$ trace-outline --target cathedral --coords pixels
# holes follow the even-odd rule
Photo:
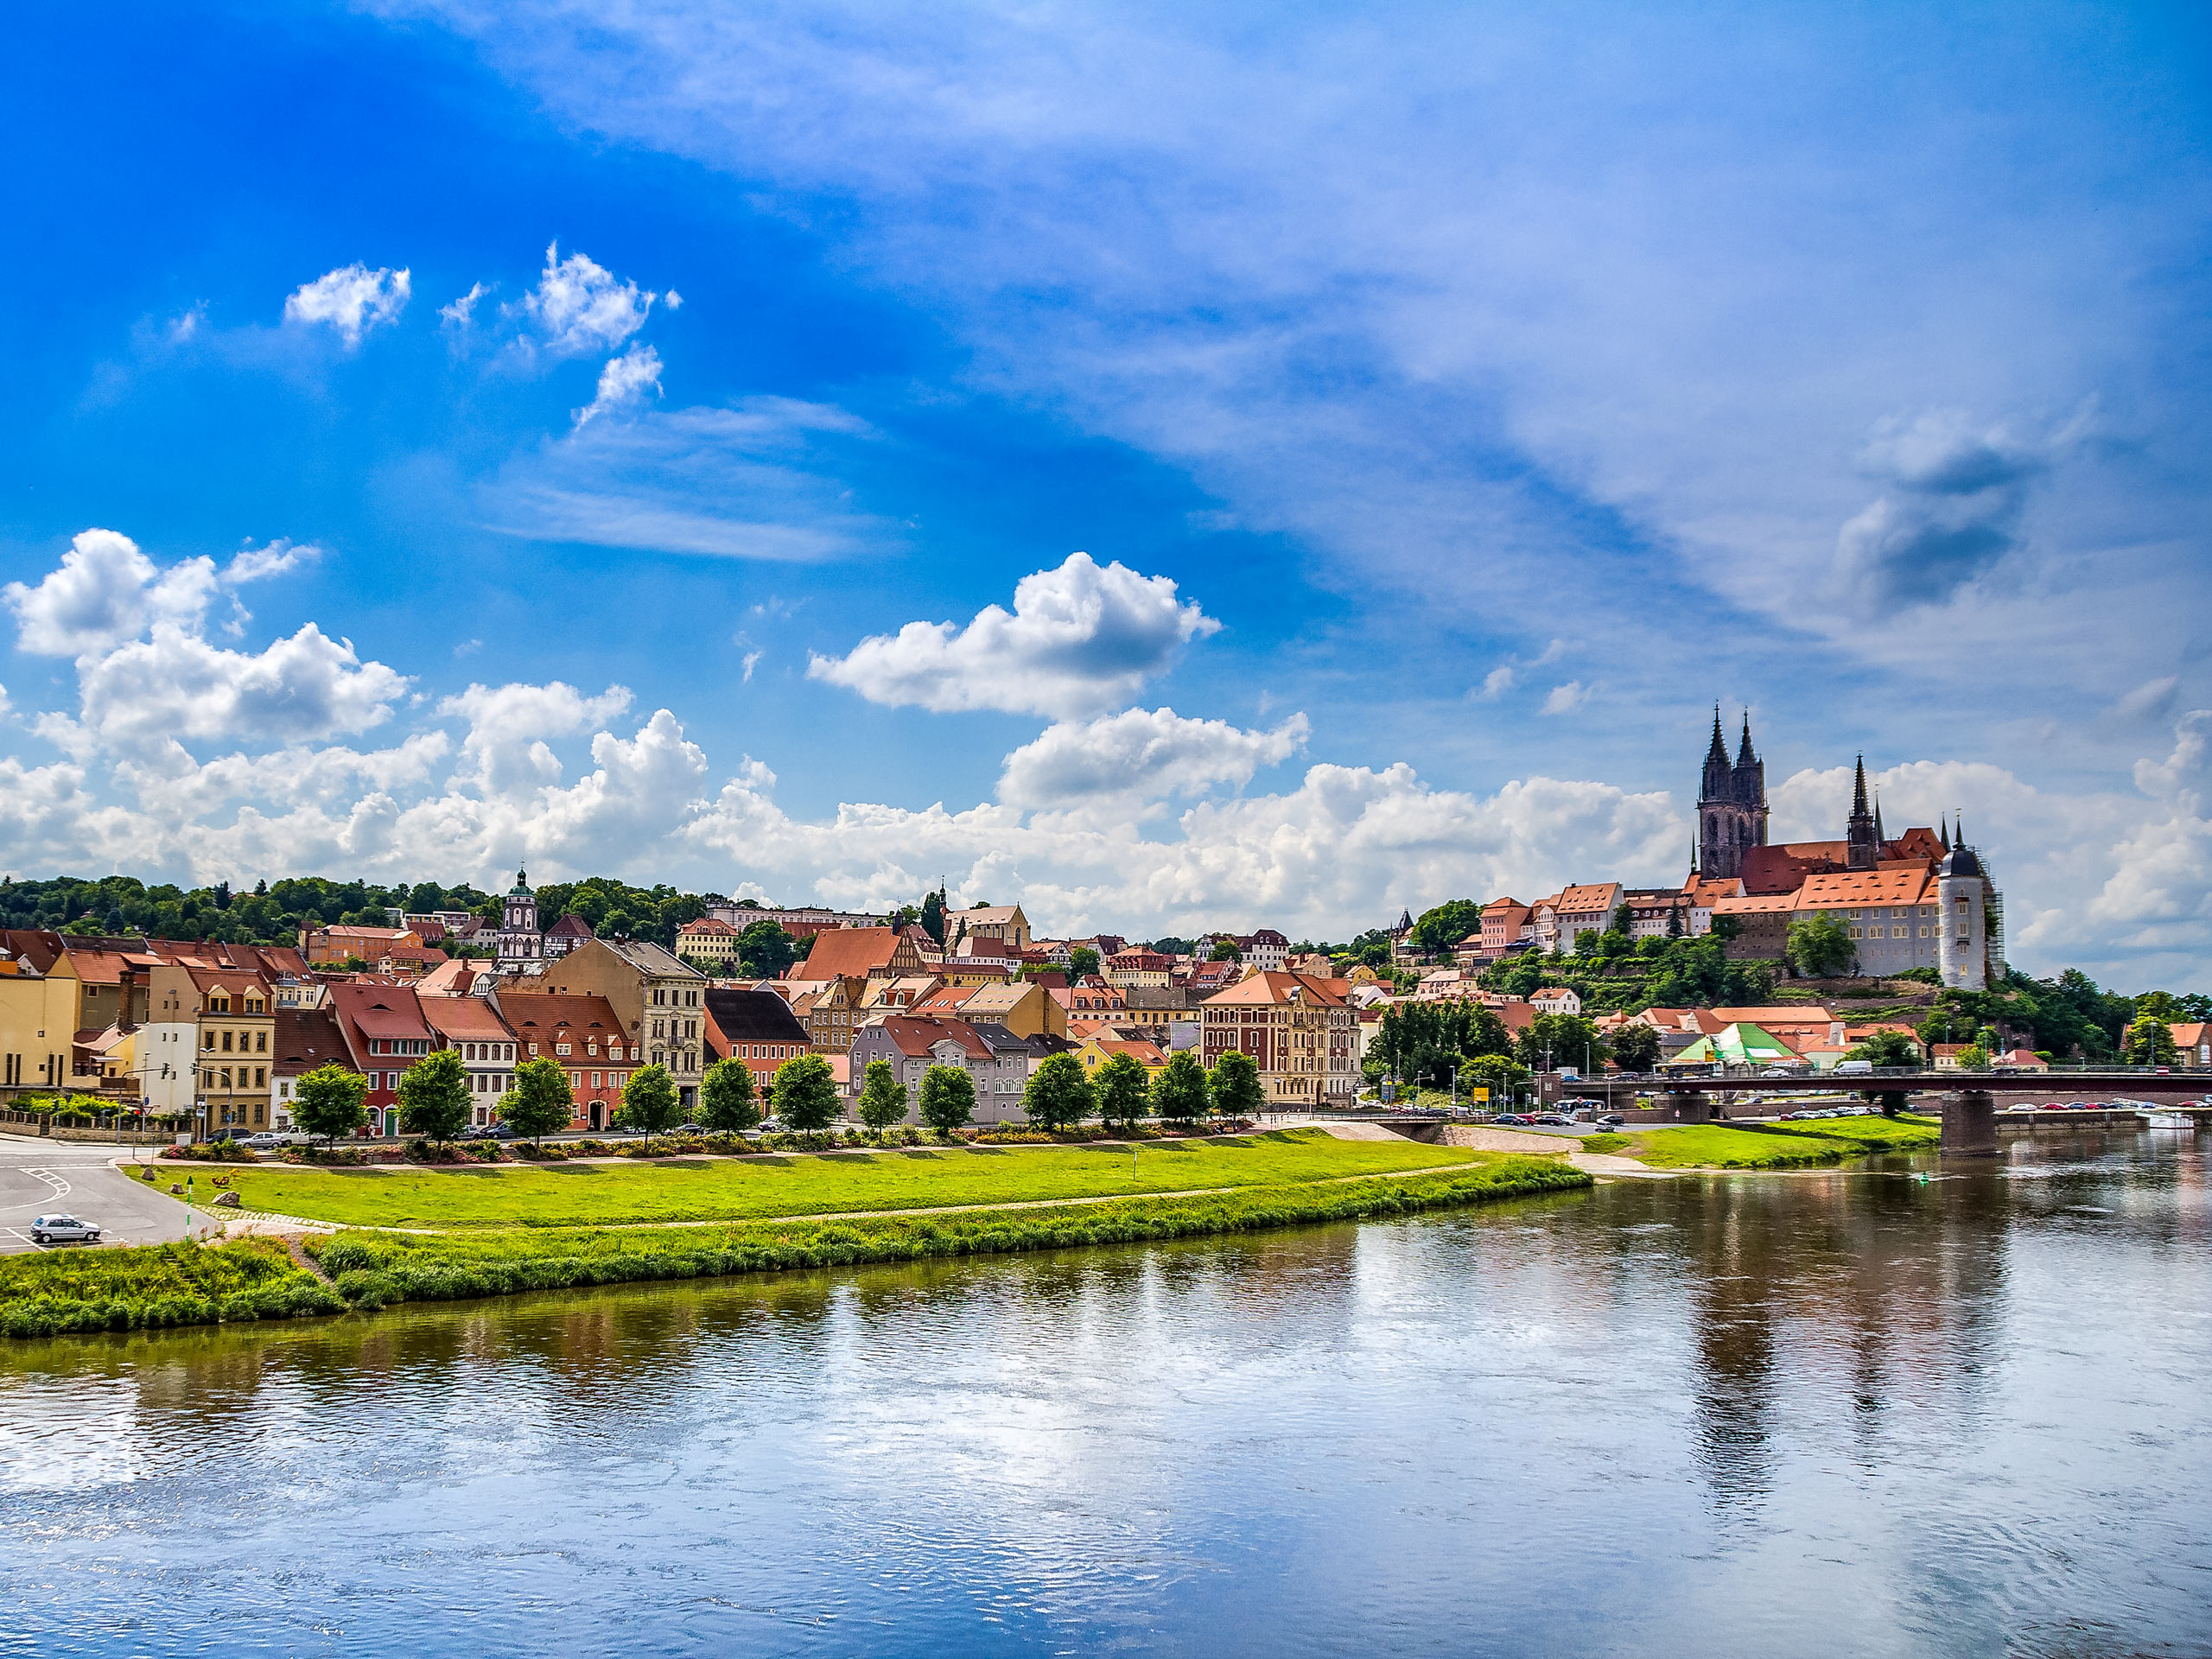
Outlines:
[[[1764,765],[1753,749],[1746,711],[1735,759],[1730,760],[1717,708],[1698,801],[1697,860],[1686,887],[1721,893],[1711,903],[1713,919],[1732,918],[1732,956],[1779,959],[1786,950],[1789,922],[1800,916],[1824,913],[1845,928],[1857,951],[1856,975],[1875,976],[1913,968],[1936,968],[1945,986],[1980,991],[2002,973],[2002,900],[1980,855],[1964,842],[1962,829],[1912,827],[1893,839],[1885,833],[1878,799],[1870,799],[1862,756],[1856,769],[1853,805],[1840,840],[1770,845]]]

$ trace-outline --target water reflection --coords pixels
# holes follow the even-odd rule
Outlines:
[[[2196,1142],[2082,1135],[2018,1145],[2002,1163],[1635,1183],[1491,1211],[1178,1245],[556,1294],[292,1325],[8,1345],[0,1351],[0,1592],[25,1643],[69,1652],[145,1648],[154,1606],[162,1650],[1027,1653],[1058,1649],[1830,1652],[2202,1647],[2212,1636],[2196,1588],[2212,1571],[2200,1494],[2212,1469],[2205,1169]]]

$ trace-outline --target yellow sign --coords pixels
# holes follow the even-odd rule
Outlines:
[[[1469,1098],[1471,1103],[1487,1103],[1490,1097],[1490,1090],[1485,1087],[1471,1088]]]

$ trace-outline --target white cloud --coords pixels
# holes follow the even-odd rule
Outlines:
[[[311,543],[296,543],[281,537],[259,548],[246,547],[232,557],[222,573],[224,582],[234,586],[289,573],[302,563],[312,563],[321,556],[322,549]]]
[[[611,686],[597,696],[588,696],[565,683],[556,681],[543,684],[510,683],[496,687],[476,683],[440,702],[439,715],[467,721],[456,779],[492,797],[512,797],[558,781],[561,764],[545,740],[592,729],[629,708],[632,694],[625,686]]]
[[[1261,766],[1279,764],[1304,747],[1311,724],[1301,712],[1270,732],[1240,729],[1223,721],[1185,718],[1166,708],[1154,710],[1134,709],[1082,723],[1058,723],[1007,756],[997,791],[1000,801],[1022,809],[1048,811],[1109,810],[1113,799],[1160,800],[1172,795],[1197,796],[1220,785],[1243,786]]]
[[[514,308],[531,330],[522,343],[526,349],[559,359],[589,354],[618,347],[642,327],[658,296],[614,275],[582,252],[561,259],[556,243],[549,245],[540,281]]]
[[[487,296],[490,290],[482,282],[474,283],[468,291],[440,308],[439,315],[445,323],[457,329],[466,330],[473,322],[474,308],[480,301]]]
[[[988,709],[1076,718],[1130,699],[1147,680],[1168,670],[1183,644],[1217,632],[1220,623],[1205,615],[1198,603],[1179,601],[1173,579],[1141,575],[1116,562],[1102,568],[1086,553],[1076,552],[1059,567],[1027,575],[1016,585],[1014,612],[988,605],[963,628],[949,622],[911,622],[893,636],[870,636],[842,658],[811,657],[808,673],[889,706],[914,705],[938,712]]]
[[[1485,676],[1479,690],[1479,696],[1485,699],[1495,699],[1513,688],[1517,675],[1513,666],[1507,664],[1495,668]]]
[[[1547,715],[1555,715],[1573,713],[1586,704],[1592,694],[1592,688],[1586,688],[1580,681],[1570,681],[1554,687],[1540,707],[1539,713]]]
[[[898,526],[855,509],[836,471],[840,445],[874,441],[867,423],[835,407],[778,398],[754,398],[732,407],[644,411],[632,420],[591,423],[512,462],[480,495],[486,526],[504,534],[597,545],[775,562],[810,562],[895,548],[903,541]]]
[[[742,658],[742,683],[749,683],[758,664],[765,654],[757,649],[745,652]]]
[[[598,416],[636,404],[648,389],[659,396],[661,361],[656,350],[649,346],[638,346],[608,361],[602,368],[593,404],[572,413],[575,423],[579,429]]]
[[[34,587],[11,582],[0,594],[17,619],[19,650],[30,654],[71,657],[97,652],[137,637],[154,620],[194,625],[203,614],[218,583],[213,561],[200,556],[160,571],[130,538],[110,531],[92,528],[76,535],[57,569]]]
[[[263,741],[305,741],[363,731],[385,721],[409,680],[380,663],[359,661],[350,642],[329,639],[311,621],[256,654],[217,647],[185,626],[161,621],[147,639],[126,642],[98,657],[79,658],[79,727],[91,739],[112,750],[131,750],[162,742],[243,737]]]
[[[411,296],[409,269],[370,270],[358,261],[302,285],[286,299],[283,314],[287,323],[326,325],[336,330],[349,349],[357,346],[365,333],[379,325],[397,321]]]

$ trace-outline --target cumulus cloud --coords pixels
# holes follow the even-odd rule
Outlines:
[[[632,695],[625,686],[611,686],[597,696],[588,696],[565,683],[556,681],[543,684],[513,683],[496,687],[476,683],[439,703],[440,716],[466,720],[469,729],[462,742],[457,780],[491,796],[512,796],[558,781],[561,765],[546,741],[591,729],[629,708]]]
[[[894,636],[870,636],[842,658],[811,657],[809,676],[845,686],[880,704],[918,706],[938,712],[992,709],[1074,719],[1130,699],[1148,679],[1168,670],[1182,645],[1219,630],[1196,601],[1179,601],[1173,578],[1141,575],[1116,562],[1101,568],[1087,553],[1076,552],[1057,568],[1027,575],[1016,585],[1014,611],[988,605],[963,628],[951,622],[909,622]]]
[[[140,635],[153,621],[196,624],[216,590],[217,573],[212,560],[199,556],[161,571],[130,537],[111,531],[92,528],[76,535],[58,567],[34,587],[11,582],[0,594],[17,620],[19,650],[30,654],[71,657],[101,652]]]
[[[642,327],[658,296],[613,274],[582,252],[560,258],[556,243],[549,245],[540,281],[513,309],[524,320],[529,331],[521,343],[525,350],[558,359],[586,355],[618,347]]]
[[[468,291],[440,308],[439,315],[444,323],[456,329],[465,330],[472,325],[475,306],[491,291],[482,282],[474,283]]]
[[[654,347],[640,345],[608,361],[601,369],[593,404],[572,413],[575,423],[579,429],[599,416],[638,404],[649,388],[655,395],[659,395],[661,361]]]
[[[286,299],[283,314],[287,323],[327,326],[336,331],[349,349],[357,346],[365,331],[397,320],[411,295],[409,269],[370,270],[358,261],[302,285]]]
[[[259,548],[247,547],[233,556],[222,571],[226,584],[237,585],[283,575],[321,557],[321,548],[311,543],[296,543],[282,537]]]
[[[331,639],[312,621],[257,653],[217,647],[188,627],[164,622],[156,624],[148,639],[125,642],[104,654],[79,659],[81,731],[104,747],[126,750],[163,741],[250,737],[257,741],[302,741],[360,732],[385,721],[409,680],[381,663],[360,661],[349,641]]]
[[[1301,712],[1269,732],[1241,729],[1224,721],[1187,718],[1163,707],[1154,710],[1134,709],[1082,723],[1060,722],[1007,756],[997,791],[1001,802],[1037,810],[1096,810],[1103,797],[1161,800],[1171,795],[1195,796],[1221,785],[1243,786],[1261,766],[1279,764],[1305,746],[1311,723]]]
[[[1539,713],[1547,716],[1573,713],[1589,702],[1592,689],[1578,681],[1571,681],[1554,686],[1540,707]]]
[[[1495,699],[1512,689],[1516,682],[1516,671],[1513,666],[1507,664],[1492,669],[1484,677],[1479,689],[1479,696],[1484,699]]]

